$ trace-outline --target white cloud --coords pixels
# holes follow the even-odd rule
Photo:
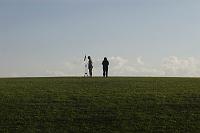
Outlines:
[[[175,56],[173,56],[163,59],[162,65],[161,68],[165,73],[166,76],[200,76],[200,60],[196,58],[192,57],[186,58],[179,58]]]
[[[69,60],[67,61],[60,66],[58,66],[55,68],[50,69],[46,70],[46,76],[82,76],[84,72],[84,65],[82,61],[80,60]]]
[[[46,72],[45,76],[65,76],[65,73],[61,71],[55,70],[46,70]]]
[[[162,74],[163,73],[159,70],[149,65],[146,65],[142,59],[142,57],[138,57],[134,59],[129,60],[121,57],[111,57],[111,61],[110,59],[111,65],[110,67],[111,75],[116,76],[157,76]]]
[[[142,57],[137,57],[137,61],[139,64],[144,65],[144,63],[142,59]]]

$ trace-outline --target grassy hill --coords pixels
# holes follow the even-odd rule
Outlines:
[[[106,78],[48,78],[17,78],[15,79],[0,79],[0,132],[17,133],[33,133],[37,132],[48,133],[94,133],[146,133],[200,133],[200,79],[196,78]]]

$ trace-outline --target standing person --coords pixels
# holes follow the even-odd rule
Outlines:
[[[87,58],[85,54],[84,61],[84,70],[85,68],[84,73],[84,77],[88,77],[88,67],[86,66],[88,66],[87,62]]]
[[[108,70],[109,62],[106,57],[105,57],[102,63],[103,67],[103,77],[108,77]]]
[[[90,56],[88,56],[88,61],[89,59],[88,64],[89,73],[90,77],[92,77],[92,74],[93,64]]]

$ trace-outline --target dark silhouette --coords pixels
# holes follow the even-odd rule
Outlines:
[[[105,57],[102,63],[103,67],[103,77],[108,77],[108,70],[109,62],[106,57]]]
[[[88,64],[89,73],[90,77],[92,77],[92,74],[93,64],[90,56],[88,56],[88,61],[89,59]]]
[[[84,58],[84,62],[85,70],[84,77],[87,77],[88,75],[88,66],[87,62],[86,58],[87,60],[86,54]]]

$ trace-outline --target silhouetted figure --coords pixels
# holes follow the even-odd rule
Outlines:
[[[85,54],[84,61],[84,66],[85,68],[84,77],[88,77],[88,67],[87,58]]]
[[[104,77],[108,77],[108,70],[109,62],[106,57],[105,57],[102,63],[103,67],[103,75]]]
[[[90,56],[88,56],[88,61],[89,59],[88,64],[89,73],[90,77],[92,77],[92,74],[93,64]]]

